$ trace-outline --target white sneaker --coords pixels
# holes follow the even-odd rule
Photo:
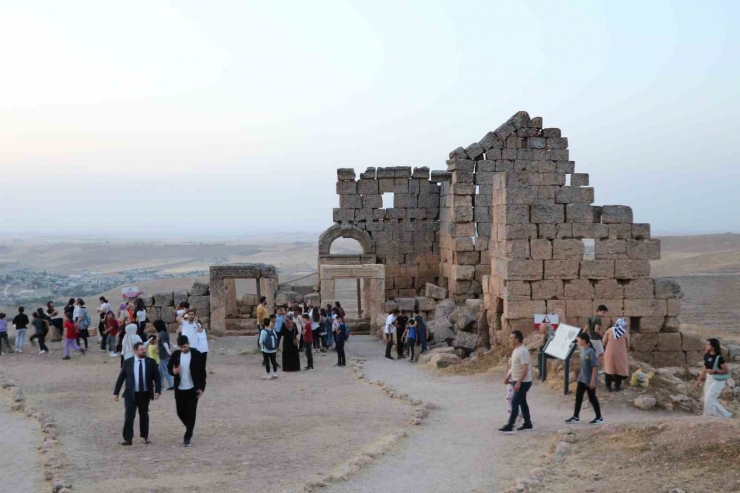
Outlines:
[[[268,380],[272,378],[270,375],[266,375],[261,378],[264,380]]]
[[[273,373],[271,378],[273,379],[277,379],[278,377],[277,373]]]
[[[117,353],[109,353],[109,357],[115,358],[116,356],[117,358]]]

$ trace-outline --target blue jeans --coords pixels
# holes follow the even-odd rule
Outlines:
[[[166,380],[168,384],[167,388],[173,387],[173,383],[172,376],[169,374],[168,369],[169,358],[160,358],[159,370],[162,377]]]
[[[427,346],[427,342],[426,329],[422,329],[420,332],[420,339],[421,343],[422,353],[426,352],[428,350]]]

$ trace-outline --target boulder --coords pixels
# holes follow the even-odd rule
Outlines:
[[[438,354],[433,355],[429,361],[438,368],[444,368],[453,365],[461,363],[461,359],[457,356],[453,354]]]
[[[299,293],[292,291],[278,291],[275,297],[275,305],[279,307],[286,307],[292,305],[293,301],[301,300],[301,296]]]
[[[188,302],[188,291],[183,289],[178,290],[174,291],[173,296],[173,302],[174,306],[178,306],[179,304],[184,302]]]
[[[201,281],[196,280],[191,287],[189,292],[191,296],[204,296],[209,295],[209,284]]]
[[[154,298],[153,296],[141,295],[139,298],[143,300],[144,304],[146,307],[150,307],[154,306]]]
[[[458,331],[455,338],[452,342],[452,346],[456,349],[462,349],[469,353],[473,352],[476,348],[477,340],[478,338],[476,334],[467,333],[469,332]]]
[[[198,318],[202,318],[202,314],[207,311],[210,309],[210,296],[190,296],[188,299],[191,308],[198,310],[198,313],[202,313],[201,314]]]
[[[164,292],[162,293],[157,293],[153,295],[154,301],[154,306],[160,307],[173,306],[174,300],[174,292]]]
[[[465,349],[459,348],[458,347],[455,351],[456,356],[457,356],[461,359],[463,359],[467,357],[467,353]]]
[[[480,299],[469,299],[465,301],[465,307],[477,315],[484,309],[484,300]]]
[[[447,296],[447,290],[443,288],[430,283],[426,283],[425,288],[425,295],[427,298],[431,298],[435,300],[444,300]]]
[[[398,304],[398,308],[403,311],[412,312],[416,305],[416,298],[398,298],[395,300]]]
[[[312,293],[304,296],[303,299],[306,304],[310,304],[315,307],[316,307],[320,306],[321,302],[321,298],[319,293]]]
[[[434,299],[427,297],[416,297],[415,299],[416,307],[422,312],[434,310],[436,305]]]
[[[653,408],[656,406],[657,402],[655,398],[647,395],[643,395],[636,398],[632,403],[638,408],[644,410],[648,410]]]
[[[683,294],[680,285],[672,279],[657,279],[655,282],[655,297],[661,299],[679,299],[683,297]]]
[[[455,332],[464,331],[470,332],[475,324],[477,317],[475,313],[466,307],[458,307],[449,317],[454,325]]]
[[[449,317],[455,310],[457,308],[453,301],[449,300],[444,300],[436,304],[435,308],[434,319],[437,319],[443,317]]]
[[[384,305],[384,309],[386,313],[391,313],[396,309],[398,309],[398,303],[394,300],[387,300]]]
[[[160,313],[161,319],[166,323],[172,323],[176,322],[176,315],[175,310],[173,306],[163,306]]]
[[[433,340],[437,343],[441,343],[447,341],[451,341],[455,339],[455,332],[452,330],[453,326],[447,317],[442,317],[426,323],[426,327],[429,332],[433,336]]]

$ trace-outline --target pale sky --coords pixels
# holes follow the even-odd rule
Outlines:
[[[337,167],[424,166],[442,170],[449,150],[477,141],[519,109],[544,118],[545,127],[559,127],[568,138],[577,172],[590,173],[598,204],[631,204],[637,222],[652,222],[654,233],[740,232],[740,163],[737,132],[739,117],[740,2],[728,1],[407,1],[160,1],[100,2],[27,0],[0,5],[0,235],[73,233],[162,239],[182,232],[184,223],[201,238],[299,230],[320,231],[331,225]]]

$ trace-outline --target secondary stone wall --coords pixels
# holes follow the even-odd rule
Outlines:
[[[175,308],[180,303],[185,301],[189,303],[191,308],[196,309],[196,315],[205,329],[210,329],[210,293],[208,284],[199,281],[195,281],[189,290],[180,290],[161,292],[150,295],[142,294],[140,297],[147,308],[147,316],[150,322],[147,328],[152,329],[151,323],[159,319],[165,322],[168,326],[168,332],[176,332],[179,326],[176,320]]]
[[[333,210],[333,218],[336,224],[321,235],[319,249],[320,265],[333,263],[329,250],[332,241],[338,237],[356,238],[363,247],[365,256],[375,256],[367,261],[348,262],[343,256],[337,256],[340,264],[377,263],[385,265],[386,298],[414,297],[422,293],[427,282],[436,283],[439,276],[439,222],[440,186],[431,178],[429,168],[392,167],[388,168],[368,168],[357,180],[354,169],[339,169],[336,187],[340,207]],[[393,207],[383,208],[383,193],[393,193]]]

